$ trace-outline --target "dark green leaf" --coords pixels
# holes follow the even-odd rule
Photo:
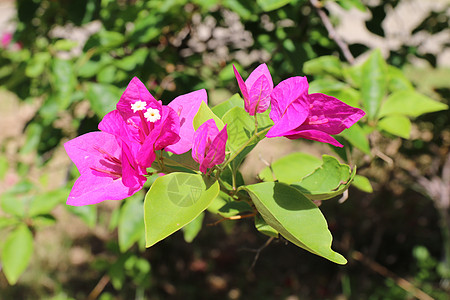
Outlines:
[[[125,200],[125,204],[121,207],[118,225],[118,233],[119,247],[121,252],[127,251],[133,244],[141,239],[141,237],[145,235],[145,228],[143,218],[143,206],[142,195],[143,194],[139,193]]]
[[[204,212],[201,213],[201,214],[196,217],[193,221],[189,223],[185,226],[182,229],[185,241],[189,243],[193,241],[200,231],[202,227],[204,216]]]
[[[98,116],[103,117],[109,112],[115,109],[115,107],[120,98],[122,91],[118,88],[112,85],[93,83],[86,83],[87,89],[86,95],[90,103],[93,110]]]

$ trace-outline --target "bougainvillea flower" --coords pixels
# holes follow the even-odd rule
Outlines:
[[[273,89],[273,83],[271,75],[266,65],[267,64],[261,64],[251,73],[245,82],[244,81],[239,73],[233,65],[233,68],[235,76],[244,99],[244,103],[245,109],[249,114],[253,116],[257,113],[261,113],[267,110],[269,106],[270,102],[270,95]]]
[[[67,202],[68,205],[78,206],[98,203],[105,200],[120,200],[129,197],[141,189],[146,179],[138,170],[135,159],[128,146],[111,134],[103,132],[91,132],[78,137],[63,144],[68,155],[77,167],[81,175],[76,181],[69,195]],[[127,185],[122,179],[125,175],[129,178]]]
[[[141,146],[137,154],[137,159],[140,165],[144,167],[150,167],[155,158],[154,151],[163,149],[168,146],[177,143],[180,139],[179,133],[180,127],[180,123],[178,115],[171,107],[163,106],[161,101],[157,101],[148,91],[143,83],[135,76],[131,81],[122,95],[117,105],[117,110],[125,122],[127,127],[126,134],[121,138],[131,138],[134,142],[138,142]]]
[[[265,136],[270,137],[284,136],[290,139],[305,138],[331,144],[335,146],[342,147],[340,143],[330,135],[338,134],[345,129],[350,127],[366,114],[360,109],[352,107],[337,99],[320,93],[308,94],[308,83],[306,77],[293,77],[285,80],[278,84],[274,89],[271,95],[271,101],[272,109],[270,113],[270,118],[274,121],[274,125]]]
[[[195,130],[193,126],[193,119],[198,111],[201,104],[203,102],[207,103],[207,95],[206,90],[202,89],[202,90],[195,91],[190,93],[179,96],[169,103],[168,106],[175,110],[179,116],[180,122],[180,140],[176,143],[165,148],[165,150],[169,151],[176,154],[180,154],[184,153],[188,151],[192,148],[192,143]]]
[[[208,168],[214,167],[216,165],[223,163],[225,158],[225,148],[228,137],[226,125],[220,132],[212,118],[201,125],[194,134],[192,153],[193,159],[200,164],[199,170],[204,173],[206,173]]]

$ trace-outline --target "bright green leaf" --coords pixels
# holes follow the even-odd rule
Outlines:
[[[304,195],[313,200],[326,200],[341,194],[346,190],[347,190],[352,181],[356,171],[355,167],[351,173],[350,167],[344,164],[340,164],[336,158],[327,155],[323,155],[323,163],[321,167],[317,169],[311,174],[304,178],[300,181],[292,184],[293,187],[301,191]]]
[[[7,157],[5,155],[1,155],[3,156],[0,156],[0,180],[3,180],[9,169],[9,163]]]
[[[227,130],[228,136],[227,145],[228,149],[232,152],[236,151],[247,142],[253,134],[255,130],[255,121],[244,109],[239,107],[235,107],[228,111],[222,118],[223,122],[227,125]],[[254,142],[257,143],[256,139]]]
[[[445,110],[449,108],[446,104],[435,101],[432,99],[413,90],[403,90],[391,94],[383,104],[380,111],[380,117],[391,115],[402,115],[406,116],[417,117],[423,114],[438,111]]]
[[[218,196],[214,199],[208,208],[208,211],[214,214],[219,215],[224,218],[229,218],[229,217],[248,212],[251,212],[252,210],[251,206],[245,201],[235,201],[232,197],[221,191]]]
[[[305,62],[303,66],[303,72],[307,74],[314,75],[325,75],[329,74],[333,76],[338,78],[342,77],[342,64],[340,60],[335,56],[322,56]]]
[[[195,130],[196,130],[205,122],[213,118],[219,130],[223,130],[224,124],[220,118],[213,113],[206,103],[202,102],[200,106],[198,111],[193,120],[193,125]]]
[[[217,115],[221,119],[225,114],[227,112],[233,108],[235,107],[239,107],[244,108],[244,101],[240,96],[239,94],[235,94],[227,100],[220,103],[212,108],[213,113]]]
[[[372,193],[373,191],[372,185],[367,177],[360,175],[355,175],[352,184],[354,186],[360,190],[368,193]]]
[[[377,128],[381,130],[385,131],[391,134],[401,137],[405,139],[409,139],[411,130],[411,122],[407,117],[403,116],[389,116],[382,118],[377,124]]]
[[[193,241],[200,231],[202,227],[203,223],[204,216],[204,212],[201,213],[201,214],[197,216],[194,220],[182,228],[184,238],[186,242],[190,243]]]
[[[91,228],[95,226],[97,218],[97,206],[93,205],[77,206],[72,206],[66,205],[65,207],[68,211],[77,216],[82,220]]]
[[[354,146],[359,149],[366,154],[370,155],[370,147],[368,139],[362,128],[358,124],[354,124],[354,125],[347,129],[343,131],[340,135],[342,136]]]
[[[116,103],[119,101],[122,91],[118,88],[112,85],[105,84],[91,83],[86,83],[87,89],[86,95],[90,103],[93,110],[98,116],[103,117],[109,112],[115,109]]]
[[[257,209],[265,221],[269,225],[277,231],[284,237],[296,245],[322,257],[339,264],[346,264],[346,259],[340,254],[335,252],[331,249],[332,237],[328,229],[327,223],[318,207],[311,201],[294,188],[282,183],[265,182],[247,186],[245,188],[249,193]]]
[[[266,12],[274,10],[283,7],[293,1],[291,0],[257,0],[258,5],[262,8],[262,10]]]
[[[394,92],[400,90],[413,90],[414,88],[412,84],[409,80],[401,70],[393,66],[389,65],[388,68],[388,87],[391,92]]]
[[[29,153],[32,151],[36,150],[38,146],[41,141],[41,137],[43,130],[43,125],[37,122],[31,122],[26,128],[26,140],[25,145],[21,148],[20,153],[21,155]]]
[[[378,50],[373,51],[367,60],[362,66],[361,81],[361,89],[364,108],[367,114],[368,118],[372,120],[376,118],[382,101],[386,94],[387,90],[387,65],[382,56],[381,51],[377,49]]]
[[[118,224],[118,236],[119,246],[121,253],[126,251],[145,234],[145,230],[143,218],[143,209],[142,194],[138,192],[138,194],[125,200],[124,204],[120,210],[120,214]]]
[[[270,237],[273,237],[278,238],[279,236],[279,232],[269,225],[267,223],[260,215],[256,215],[255,218],[255,228],[260,232]]]
[[[60,51],[70,51],[70,50],[78,45],[78,42],[73,40],[63,39],[56,41],[53,46],[55,50]]]
[[[363,12],[367,11],[366,10],[366,8],[364,4],[359,0],[338,0],[338,4],[343,8],[347,10],[349,10],[354,7]]]
[[[209,178],[197,174],[179,173],[172,173],[156,179],[145,197],[144,208],[144,216],[146,236],[146,246],[149,247],[160,241],[178,230],[196,218],[199,214],[205,210],[219,193],[219,184],[217,181],[211,182]]]
[[[30,261],[33,251],[33,237],[31,232],[26,225],[22,224],[13,231],[9,235],[6,239],[2,252],[2,263],[3,271],[10,285],[14,285],[20,276],[26,269]]]
[[[259,178],[264,181],[272,181],[277,180],[289,184],[300,181],[302,179],[306,176],[312,173],[321,166],[322,162],[319,158],[309,154],[299,152],[295,152],[285,156],[276,161],[269,167],[264,168],[259,174]]]
[[[50,61],[51,57],[50,53],[46,52],[40,52],[35,54],[27,64],[25,71],[25,75],[31,78],[35,78],[39,76],[44,72],[46,64]]]
[[[53,90],[54,89],[58,96],[58,100],[59,108],[62,110],[66,109],[70,104],[72,99],[72,95],[75,90],[77,82],[72,61],[56,58],[53,60],[51,77]]]
[[[34,197],[30,204],[29,210],[28,211],[28,215],[32,217],[39,215],[46,214],[50,213],[57,205],[66,201],[68,193],[68,189],[58,189],[56,190],[37,195],[38,196]]]

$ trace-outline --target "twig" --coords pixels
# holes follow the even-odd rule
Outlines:
[[[328,32],[330,38],[333,39],[341,50],[344,56],[349,63],[352,64],[356,61],[355,60],[349,49],[347,44],[342,40],[336,32],[329,18],[322,8],[324,6],[317,0],[310,0],[311,5],[315,8],[317,12]]]
[[[99,281],[97,284],[88,296],[87,299],[88,300],[93,300],[97,299],[105,287],[109,282],[110,281],[110,277],[108,275],[104,275]]]
[[[275,239],[274,237],[270,237],[260,248],[254,249],[249,249],[247,248],[241,249],[247,251],[254,252],[256,253],[253,261],[248,271],[250,271],[255,267],[256,263],[259,258],[260,254],[265,248],[269,246],[271,242]]]
[[[433,300],[433,298],[421,290],[405,279],[396,275],[385,267],[365,256],[359,251],[353,251],[352,258],[362,263],[367,266],[373,271],[385,277],[393,279],[397,285],[406,291],[414,295],[417,299],[422,300]]]

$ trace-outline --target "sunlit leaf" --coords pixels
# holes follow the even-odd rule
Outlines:
[[[283,183],[267,182],[246,186],[246,189],[249,193],[257,209],[267,224],[280,233],[285,238],[298,246],[332,261],[339,264],[344,264],[347,262],[345,258],[331,249],[332,237],[325,219],[317,206],[296,189]]]
[[[352,185],[360,190],[368,193],[372,193],[373,191],[372,185],[367,177],[360,175],[355,175],[354,179],[353,180]]]
[[[199,214],[205,210],[219,193],[219,183],[197,174],[179,173],[173,173],[157,178],[145,197],[144,208],[144,216],[146,236],[146,246],[149,247],[160,241],[178,230],[196,218]]]
[[[381,103],[387,92],[387,64],[382,56],[381,51],[377,49],[378,50],[373,51],[367,60],[362,66],[361,81],[361,88],[363,105],[369,119],[375,119],[379,111]]]
[[[383,118],[377,123],[377,125],[378,129],[403,138],[408,139],[409,139],[411,130],[411,122],[407,117],[403,116],[388,116]]]

